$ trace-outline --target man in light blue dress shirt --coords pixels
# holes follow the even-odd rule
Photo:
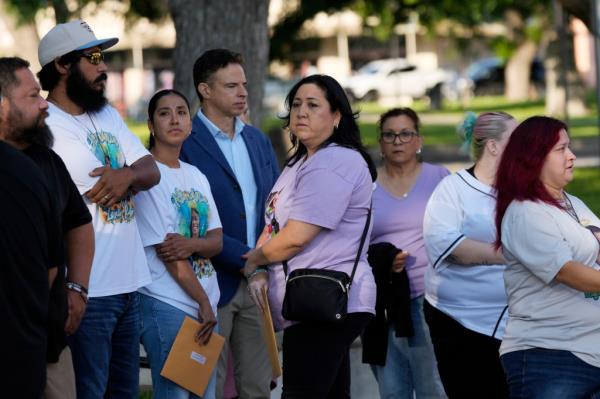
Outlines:
[[[247,292],[247,283],[242,272],[244,260],[241,256],[255,246],[258,237],[264,226],[264,203],[278,175],[278,167],[270,141],[257,129],[242,122],[240,118],[247,106],[246,80],[240,55],[224,49],[206,51],[194,64],[194,83],[201,102],[201,108],[193,119],[192,135],[184,142],[181,154],[182,160],[196,166],[208,178],[223,227],[223,252],[211,260],[217,272],[221,295],[218,311],[219,332],[226,338],[226,346],[219,361],[217,375],[217,397],[222,398],[229,349],[233,355],[236,388],[240,398],[270,398],[270,384],[272,372],[262,335],[261,319],[257,308]]]

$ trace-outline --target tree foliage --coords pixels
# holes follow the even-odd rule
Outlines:
[[[19,23],[27,23],[33,21],[36,14],[39,10],[51,7],[54,11],[57,24],[66,22],[73,17],[80,17],[81,11],[84,7],[91,3],[100,3],[104,0],[76,0],[72,1],[64,0],[5,0],[8,7],[16,16]],[[135,19],[141,17],[145,17],[152,21],[157,21],[163,19],[169,14],[168,5],[166,0],[155,0],[151,1],[143,0],[129,0],[129,8],[126,17],[131,19]]]
[[[350,9],[362,16],[365,22],[374,15],[379,23],[373,26],[365,25],[375,38],[386,41],[392,33],[395,25],[407,21],[411,13],[416,13],[419,17],[420,23],[430,28],[442,21],[451,21],[464,32],[465,27],[477,34],[477,27],[486,22],[505,22],[508,12],[519,16],[523,24],[508,27],[513,29],[503,45],[505,53],[508,46],[506,41],[520,42],[526,38],[539,39],[539,19],[535,16],[547,14],[550,7],[550,0],[476,0],[465,1],[446,0],[301,0],[298,8],[280,21],[274,28],[271,43],[271,58],[289,59],[299,32],[304,22],[322,11],[331,12]],[[565,3],[577,3],[578,0],[561,0]]]
[[[27,23],[33,21],[36,14],[40,9],[44,9],[49,6],[54,10],[57,23],[63,23],[68,21],[69,17],[74,15],[77,16],[80,14],[82,8],[94,0],[76,0],[72,2],[68,2],[72,5],[73,9],[69,8],[66,0],[5,0],[9,9],[15,12],[19,23]]]
[[[192,65],[197,57],[203,52],[211,48],[227,48],[242,53],[246,61],[245,67],[248,83],[252,121],[260,125],[262,107],[263,87],[268,60],[269,41],[267,20],[269,0],[152,0],[127,0],[129,7],[125,16],[131,20],[144,17],[156,22],[170,15],[176,28],[176,43],[173,55],[173,69],[175,73],[174,86],[193,101],[196,97],[191,76]],[[101,4],[104,0],[4,0],[21,23],[32,23],[37,12],[50,6],[54,9],[57,23],[66,22],[73,17],[80,17],[82,8],[91,3]]]

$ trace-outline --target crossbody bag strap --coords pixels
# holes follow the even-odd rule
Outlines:
[[[372,208],[372,203],[369,208],[365,225],[363,230],[359,247],[355,260],[348,287],[349,288],[352,283],[357,267],[366,239],[370,225],[371,216]],[[284,273],[287,278],[288,272],[288,264],[286,259],[282,263]]]
[[[366,239],[370,225],[372,208],[372,204],[370,204],[365,225],[363,231],[358,251],[355,260],[352,272],[350,276],[350,281],[348,285],[348,290],[352,283],[357,267]]]

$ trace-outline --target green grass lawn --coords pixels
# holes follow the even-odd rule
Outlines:
[[[126,123],[129,128],[142,142],[146,147],[148,146],[149,132],[148,127],[146,122],[139,122],[131,120],[127,120]]]
[[[423,118],[432,117],[439,117],[454,120],[461,119],[466,111],[472,111],[478,113],[496,110],[500,110],[510,113],[519,120],[532,116],[545,114],[543,101],[511,102],[500,96],[486,96],[473,98],[467,107],[457,102],[445,102],[443,111],[430,111],[426,102],[419,100],[414,102],[413,107]],[[377,130],[374,120],[388,109],[375,102],[354,104],[354,109],[360,112],[363,117],[358,120],[363,140],[366,146],[373,146],[377,144]],[[442,123],[424,123],[421,130],[425,138],[426,145],[434,145],[457,144],[461,142],[456,133],[456,124]],[[591,112],[589,116],[573,118],[569,121],[570,127],[570,134],[574,138],[594,137],[598,135],[597,120],[595,113]],[[148,129],[145,122],[128,121],[128,126],[146,145],[148,140]],[[267,132],[273,128],[280,128],[284,122],[275,115],[269,115],[264,120],[262,126],[263,131]],[[595,103],[589,103],[590,110],[595,107]]]
[[[597,216],[600,216],[600,168],[594,167],[590,167],[586,168],[580,168],[575,170],[575,175],[574,179],[567,188],[567,191],[581,199]]]
[[[430,111],[426,102],[419,100],[415,101],[412,108],[420,114],[422,118],[435,117],[443,119],[459,120],[468,111],[479,113],[488,111],[501,110],[509,113],[520,121],[535,115],[544,115],[545,111],[543,100],[522,102],[511,102],[500,96],[486,96],[473,98],[469,105],[465,106],[457,102],[445,102],[443,110],[439,111]],[[363,140],[366,146],[372,146],[377,144],[377,129],[374,121],[382,113],[389,109],[374,102],[358,103],[352,106],[363,116],[358,120]],[[456,133],[456,124],[440,123],[423,123],[421,131],[424,136],[426,145],[435,145],[456,144],[460,143],[460,139]],[[572,118],[569,122],[570,126],[570,133],[573,138],[594,137],[598,135],[597,120],[595,113],[591,112],[589,116]],[[264,119],[262,127],[265,132],[275,127],[282,127],[283,121],[272,114]],[[590,103],[589,106],[592,110],[595,104]]]

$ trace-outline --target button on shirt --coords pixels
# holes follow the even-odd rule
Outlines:
[[[240,214],[240,219],[246,219],[247,235],[247,245],[251,248],[255,247],[256,239],[256,227],[257,219],[256,208],[257,188],[253,172],[252,164],[250,158],[247,148],[241,133],[245,125],[239,118],[235,118],[234,135],[232,140],[227,133],[221,130],[213,123],[199,110],[197,114],[212,135],[232,170],[235,176],[243,197],[245,212]]]

